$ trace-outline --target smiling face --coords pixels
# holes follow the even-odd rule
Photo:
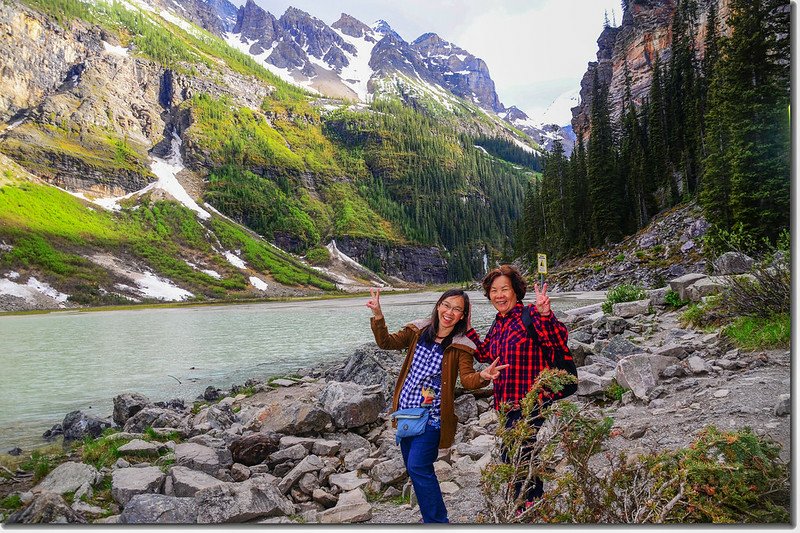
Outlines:
[[[451,296],[441,301],[437,307],[437,311],[439,320],[439,328],[449,330],[455,327],[457,323],[461,320],[464,315],[465,309],[465,301],[463,297],[459,296]]]
[[[489,298],[492,304],[499,313],[504,314],[508,313],[515,306],[518,301],[512,284],[511,278],[502,274],[496,278],[492,283],[489,292]]]

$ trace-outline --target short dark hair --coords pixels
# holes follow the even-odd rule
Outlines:
[[[512,265],[505,264],[488,272],[482,281],[482,285],[486,298],[490,299],[490,290],[493,282],[500,276],[506,276],[510,278],[512,286],[518,301],[522,301],[527,292],[527,282],[520,272]]]

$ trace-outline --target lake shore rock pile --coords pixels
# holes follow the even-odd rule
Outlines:
[[[68,414],[60,430],[67,441],[95,437],[110,426],[121,430],[105,438],[120,442],[118,461],[100,469],[73,460],[60,465],[36,485],[18,494],[26,506],[4,520],[10,523],[118,523],[122,524],[287,523],[416,523],[420,516],[388,416],[389,402],[403,355],[378,349],[372,344],[360,348],[345,361],[302,371],[297,377],[248,382],[227,392],[209,387],[202,402],[188,408],[182,401],[154,402],[139,394],[117,395],[112,416],[102,420],[80,412]],[[601,452],[625,450],[630,453],[687,446],[701,429],[712,424],[725,431],[751,427],[757,434],[769,436],[782,446],[781,458],[788,461],[790,450],[790,351],[784,350],[745,352],[731,347],[718,331],[708,333],[680,327],[678,313],[665,307],[665,289],[650,291],[647,300],[614,305],[612,315],[604,315],[597,304],[558,314],[570,330],[570,348],[578,364],[579,388],[572,401],[596,404],[615,420],[612,435]],[[474,523],[485,507],[480,488],[480,471],[495,458],[497,421],[490,389],[468,392],[458,389],[455,407],[459,420],[454,446],[441,452],[435,466],[452,522]],[[707,276],[691,275],[673,280],[673,289],[693,300],[705,297]],[[104,508],[83,501],[104,487],[109,488],[114,503]],[[613,402],[606,392],[614,382],[630,390]]]

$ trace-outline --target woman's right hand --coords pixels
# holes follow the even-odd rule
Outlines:
[[[379,319],[383,317],[382,311],[379,298],[380,298],[380,288],[372,289],[371,287],[370,292],[371,297],[365,305],[372,310],[374,318]]]

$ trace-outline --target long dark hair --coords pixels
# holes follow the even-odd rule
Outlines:
[[[427,342],[434,342],[438,332],[439,323],[438,310],[439,305],[446,299],[455,296],[459,296],[463,298],[464,302],[464,308],[462,316],[456,324],[451,332],[442,343],[442,347],[445,348],[450,345],[454,336],[462,334],[466,332],[467,317],[470,311],[470,302],[469,297],[466,292],[460,289],[451,289],[446,291],[440,296],[433,309],[431,317],[431,322],[422,333],[421,338]]]

